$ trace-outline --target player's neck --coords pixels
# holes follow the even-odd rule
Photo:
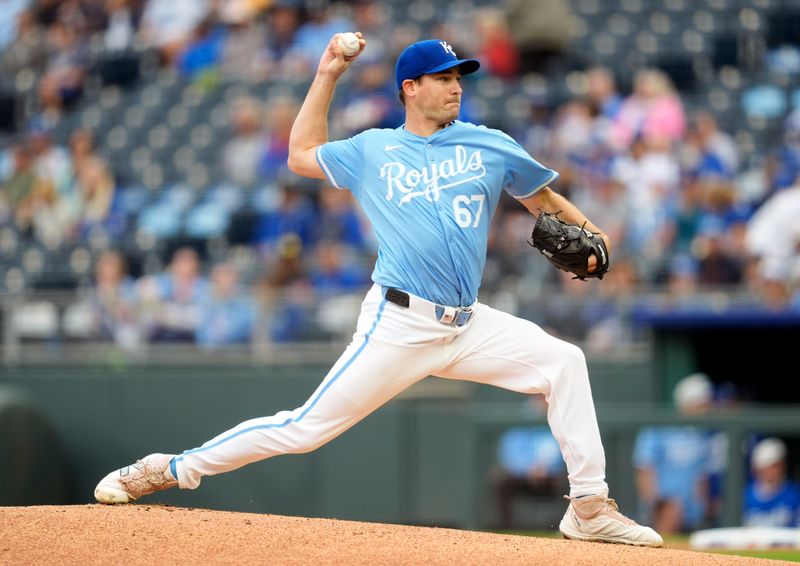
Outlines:
[[[453,123],[453,121],[449,120],[443,123],[438,121],[429,119],[419,115],[409,113],[406,115],[405,130],[418,136],[426,138],[447,127]]]

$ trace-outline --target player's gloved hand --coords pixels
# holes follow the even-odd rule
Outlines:
[[[576,279],[596,278],[601,279],[609,269],[609,256],[606,245],[601,236],[576,224],[568,224],[558,218],[558,213],[551,214],[541,210],[532,231],[531,239],[527,242],[532,246],[537,249],[558,269],[574,274]],[[594,267],[590,272],[590,258],[593,254],[597,258]]]

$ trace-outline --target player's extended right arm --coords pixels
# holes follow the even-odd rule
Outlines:
[[[289,155],[287,164],[291,171],[301,176],[319,179],[324,179],[325,175],[318,163],[316,157],[317,147],[328,142],[328,113],[337,81],[359,54],[364,50],[366,41],[357,33],[360,39],[361,47],[358,53],[346,59],[338,43],[338,34],[331,39],[322,56],[314,79],[292,127],[289,140]]]

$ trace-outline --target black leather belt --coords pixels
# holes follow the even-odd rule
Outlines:
[[[434,307],[434,315],[438,322],[455,327],[460,327],[465,325],[471,318],[474,312],[471,308],[451,307],[431,303]],[[404,308],[409,308],[411,305],[411,296],[406,292],[393,288],[386,288],[384,295],[387,301]]]

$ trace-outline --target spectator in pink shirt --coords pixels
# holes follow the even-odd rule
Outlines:
[[[624,101],[614,121],[612,128],[612,141],[620,148],[629,148],[635,138],[641,138],[648,142],[653,141],[673,143],[682,138],[686,130],[686,117],[682,103],[669,76],[659,69],[642,69],[635,75],[633,92]]]

